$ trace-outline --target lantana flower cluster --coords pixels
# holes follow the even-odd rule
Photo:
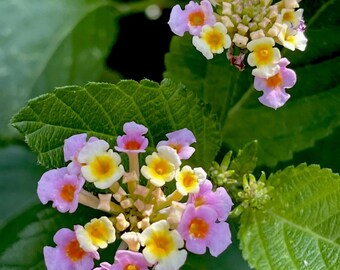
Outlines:
[[[284,105],[291,96],[284,91],[296,85],[296,73],[287,67],[290,62],[287,58],[282,58],[279,50],[276,45],[282,46],[292,51],[297,50],[304,51],[307,44],[307,39],[304,34],[306,26],[303,17],[303,9],[299,8],[299,0],[282,0],[272,4],[272,0],[204,0],[200,2],[190,1],[183,10],[179,5],[174,6],[170,15],[169,26],[176,35],[183,36],[187,31],[192,37],[192,42],[196,49],[202,53],[208,59],[212,59],[215,54],[220,54],[226,51],[226,58],[241,71],[245,68],[245,56],[249,65],[253,68],[252,73],[254,77],[254,88],[259,91],[263,91],[263,95],[258,99],[262,104],[276,109]]]
[[[64,141],[64,156],[67,167],[49,170],[43,174],[38,184],[38,196],[42,203],[47,204],[50,200],[54,208],[63,213],[67,212],[72,213],[76,211],[79,203],[98,210],[99,217],[91,219],[87,224],[75,224],[73,228],[61,228],[54,236],[55,247],[46,246],[43,251],[47,270],[72,269],[93,269],[95,260],[100,260],[100,251],[119,239],[120,245],[110,262],[101,262],[97,270],[138,269],[178,269],[185,263],[188,251],[197,254],[204,254],[208,248],[211,255],[218,256],[231,244],[231,235],[227,219],[233,204],[226,190],[220,187],[215,190],[206,173],[201,167],[193,168],[187,165],[182,166],[182,160],[189,159],[195,150],[191,145],[196,142],[193,132],[185,128],[166,134],[168,139],[158,143],[154,152],[147,156],[143,165],[139,165],[140,154],[146,151],[148,140],[145,136],[148,130],[145,126],[130,121],[122,126],[125,134],[117,137],[117,143],[113,150],[105,140],[83,134],[74,135]],[[121,156],[127,154],[129,162],[128,168],[123,166]],[[93,185],[96,192],[87,191],[84,184]],[[170,189],[172,184],[173,190],[167,194],[163,190]]]

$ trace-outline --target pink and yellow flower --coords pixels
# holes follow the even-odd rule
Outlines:
[[[72,175],[68,174],[67,170],[64,166],[64,168],[54,169],[48,171],[44,173],[38,183],[37,193],[40,200],[43,204],[47,204],[48,200],[53,202],[52,206],[62,213],[68,212],[73,213],[77,209],[78,205],[78,195],[83,186],[85,182],[83,178],[76,175]]]
[[[143,135],[147,133],[148,129],[144,126],[140,124],[138,124],[133,121],[124,124],[123,129],[125,133],[125,135],[117,137],[117,145],[115,149],[120,152],[131,153],[136,153],[145,152],[145,149],[148,145],[148,139],[143,136]]]
[[[81,172],[84,178],[89,182],[93,182],[96,187],[102,189],[109,188],[113,183],[117,181],[123,176],[124,172],[124,168],[121,164],[121,159],[118,153],[112,151],[112,149],[109,149],[109,145],[106,141],[102,140],[98,140],[96,141],[87,143],[80,151],[78,157],[78,161],[82,163]]]
[[[93,219],[83,227],[83,226],[79,225],[75,226],[75,230],[76,236],[80,244],[81,248],[88,252],[92,252],[97,250],[99,248],[107,248],[108,244],[114,242],[116,239],[115,233],[115,229],[111,221],[105,216],[98,218]]]
[[[189,194],[188,204],[192,204],[197,208],[204,206],[209,206],[215,210],[217,214],[217,219],[220,221],[225,221],[227,218],[231,210],[233,204],[231,199],[227,192],[224,188],[220,187],[216,189],[216,191],[212,190],[212,182],[208,180],[203,182],[200,186],[199,192],[195,194]]]
[[[87,136],[86,132],[81,134],[77,134],[70,137],[64,140],[64,145],[63,149],[64,153],[64,160],[67,161],[72,161],[68,164],[67,168],[70,174],[80,174],[81,170],[81,165],[78,160],[78,155],[81,149],[86,145],[87,141],[86,140]],[[92,142],[97,140],[99,139],[95,137],[91,137],[88,141],[88,142]]]
[[[142,175],[151,182],[154,186],[159,187],[164,185],[165,183],[173,180],[176,172],[179,167],[181,162],[177,153],[174,149],[168,146],[161,146],[157,148],[158,152],[155,152],[145,158],[146,165],[142,166],[141,171]]]
[[[248,56],[247,61],[250,66],[257,66],[251,73],[255,76],[264,78],[268,78],[275,75],[279,70],[278,61],[280,60],[281,56],[280,52],[278,48],[273,48],[275,42],[273,38],[269,37],[263,37],[250,41],[247,45],[248,50],[251,52]]]
[[[157,144],[157,148],[161,146],[169,146],[176,150],[177,153],[180,158],[180,159],[185,160],[190,158],[195,151],[195,148],[194,148],[190,146],[191,144],[196,142],[196,139],[194,135],[189,129],[185,128],[179,130],[171,132],[166,134],[166,137],[169,139],[166,141],[161,141]]]
[[[48,246],[44,247],[43,251],[44,255],[45,264],[48,270],[58,270],[62,269],[75,270],[89,270],[93,269],[94,264],[93,259],[99,259],[99,255],[96,251],[94,252],[87,252],[81,248],[75,234],[72,230],[65,228],[58,230],[53,239],[57,246],[53,248]]]
[[[125,250],[118,250],[116,253],[115,257],[115,261],[113,265],[111,266],[110,270],[148,270],[148,263],[144,257],[142,253]]]
[[[295,85],[296,81],[296,76],[295,72],[291,69],[286,68],[290,62],[286,58],[282,58],[279,63],[280,69],[278,73],[272,77],[267,79],[255,77],[254,84],[254,88],[259,91],[263,91],[263,95],[258,99],[261,103],[269,107],[276,109],[283,106],[290,97],[290,95],[285,92],[285,89],[291,88]]]
[[[182,36],[188,31],[192,35],[199,35],[203,26],[206,25],[213,25],[216,21],[210,1],[204,0],[199,4],[191,1],[186,5],[183,11],[179,5],[174,6],[171,12],[169,21],[168,23],[171,29],[176,35]]]
[[[207,176],[206,172],[201,168],[196,168],[192,169],[190,166],[186,165],[179,171],[177,171],[175,176],[176,182],[176,187],[179,192],[183,195],[186,195],[190,193],[197,193],[199,190],[199,185],[205,181]]]
[[[196,209],[194,205],[188,204],[184,212],[180,223],[177,229],[180,234],[186,242],[186,249],[196,254],[205,254],[207,246],[211,254],[216,257],[224,251],[231,243],[231,234],[229,226],[226,222],[217,222],[217,212],[212,207],[206,206],[202,206]]]
[[[152,224],[141,233],[140,237],[141,245],[145,246],[142,252],[145,258],[150,265],[155,265],[154,269],[159,270],[176,270],[180,268],[184,263],[186,259],[187,255],[187,251],[183,249],[179,250],[184,246],[184,242],[177,230],[169,230],[169,224],[165,220],[161,220]]]

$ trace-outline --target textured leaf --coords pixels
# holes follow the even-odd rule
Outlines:
[[[116,143],[117,134],[123,134],[122,127],[125,122],[134,121],[143,124],[149,128],[148,136],[151,148],[159,141],[165,139],[165,133],[186,127],[195,134],[197,141],[195,145],[196,152],[191,159],[192,163],[201,166],[209,166],[219,148],[220,135],[218,126],[211,115],[206,112],[205,106],[196,99],[192,92],[186,91],[183,85],[174,83],[169,80],[164,80],[160,85],[152,81],[144,80],[140,83],[129,80],[117,84],[89,83],[85,87],[71,86],[56,89],[53,93],[44,95],[29,102],[13,119],[14,126],[25,135],[26,141],[33,151],[37,153],[39,162],[48,167],[56,167],[63,166],[62,148],[64,139],[74,134],[86,132],[90,135],[107,140],[113,147]]]
[[[339,225],[340,215],[340,202],[339,198],[340,184],[340,175],[332,173],[329,169],[320,169],[317,165],[308,166],[303,164],[295,168],[290,167],[269,177],[268,182],[275,187],[272,194],[272,200],[266,209],[262,211],[249,209],[242,215],[239,236],[244,257],[252,267],[263,270],[270,269],[313,269],[318,270],[339,269],[340,253],[340,229]]]
[[[188,35],[183,38],[174,37],[171,43],[170,53],[166,55],[166,70],[164,76],[183,83],[190,89],[196,92],[198,96],[202,98],[212,105],[212,111],[216,113],[222,125],[223,141],[227,149],[238,150],[249,141],[258,140],[258,161],[260,165],[274,166],[280,161],[285,161],[291,159],[295,153],[313,146],[315,142],[330,135],[340,124],[340,116],[338,111],[340,76],[340,59],[339,55],[340,37],[334,34],[339,32],[339,20],[340,5],[338,1],[317,1],[310,5],[304,1],[300,3],[306,10],[305,19],[308,24],[306,34],[309,40],[307,48],[305,52],[296,51],[291,53],[284,49],[283,54],[291,61],[292,65],[298,76],[298,83],[289,92],[292,96],[285,106],[275,111],[260,104],[257,99],[261,94],[253,89],[252,84],[253,78],[250,74],[251,69],[249,67],[243,72],[239,72],[227,62],[225,55],[219,55],[208,61],[194,48]],[[318,157],[314,156],[314,162],[318,162]],[[328,152],[333,150],[329,147]]]
[[[77,224],[83,225],[99,213],[84,207],[79,207],[75,213],[71,214],[62,214],[56,211],[55,209],[40,205],[36,205],[31,207],[17,217],[13,219],[0,229],[1,244],[0,247],[0,270],[41,270],[46,269],[43,258],[43,246],[55,246],[53,239],[54,234],[61,228],[66,228],[73,229],[73,226]],[[111,261],[118,242],[111,245],[106,252],[110,252],[110,254],[104,254],[100,259]]]
[[[0,117],[0,136],[10,136],[16,134],[14,129],[9,126],[10,117],[31,98],[50,90],[57,86],[69,84],[83,84],[91,80],[96,80],[101,73],[104,64],[104,60],[115,38],[118,29],[117,18],[112,1],[100,0],[96,1],[86,0],[75,0],[71,1],[65,0],[46,0],[42,1],[36,0],[5,0],[0,2],[0,24],[2,25],[0,33],[1,46],[0,55],[1,64],[0,75],[0,106],[2,110]]]
[[[252,173],[256,166],[257,160],[257,141],[254,141],[247,144],[240,150],[239,151],[237,155],[232,161],[229,168],[230,170],[234,170],[235,172],[236,173],[232,175],[232,178],[237,179],[241,184],[242,182],[243,176],[246,174]]]
[[[0,224],[20,212],[25,208],[37,202],[36,189],[37,185],[37,181],[42,173],[42,168],[36,166],[36,156],[27,149],[21,146],[9,146],[0,149],[0,170],[1,174],[0,189],[0,194],[2,202],[0,205],[0,210],[1,214],[0,219]]]

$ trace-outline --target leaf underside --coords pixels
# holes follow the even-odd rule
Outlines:
[[[44,95],[30,101],[12,120],[14,126],[25,135],[25,139],[28,144],[38,155],[38,161],[46,167],[60,167],[64,165],[62,148],[64,140],[73,134],[86,133],[90,136],[95,136],[108,141],[112,148],[116,143],[116,137],[123,134],[122,128],[125,122],[134,121],[148,127],[149,148],[153,148],[159,140],[166,140],[165,133],[184,128],[188,128],[195,134],[197,142],[193,146],[197,149],[190,161],[193,165],[208,167],[219,149],[219,127],[201,102],[190,91],[186,91],[185,87],[165,79],[160,85],[152,81],[144,80],[139,83],[131,80],[122,81],[116,85],[103,83],[90,83],[83,87],[73,86],[58,88],[52,93]]]

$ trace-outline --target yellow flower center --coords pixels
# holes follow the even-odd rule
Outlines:
[[[140,149],[141,146],[139,142],[131,140],[132,141],[128,141],[125,145],[125,149],[128,150],[136,150]]]
[[[109,233],[108,229],[103,221],[99,220],[96,220],[96,221],[89,223],[85,225],[85,229],[90,237],[92,242],[96,245],[100,242],[104,241],[106,242],[109,238]]]
[[[167,257],[175,248],[175,244],[171,236],[168,232],[155,232],[150,238],[149,243],[146,244],[150,247],[150,249],[151,253],[155,256],[159,258]]]
[[[272,47],[268,46],[264,46],[262,47],[257,48],[254,50],[255,56],[255,60],[257,64],[257,66],[266,65],[271,64],[273,61],[273,52]]]
[[[212,52],[215,52],[224,47],[224,35],[220,31],[216,29],[212,29],[212,30],[205,33],[204,33],[202,37],[206,42],[209,46]]]
[[[76,262],[82,259],[86,254],[86,252],[81,248],[80,247],[79,242],[75,239],[73,239],[73,240],[69,242],[69,244],[65,247],[65,251],[67,255],[72,262]]]
[[[68,202],[72,202],[74,198],[74,194],[76,189],[76,186],[69,184],[64,184],[62,188],[60,194],[61,198],[65,201]]]
[[[116,167],[113,160],[111,159],[113,158],[108,155],[100,155],[102,156],[97,156],[90,164],[91,171],[94,176],[99,180],[106,179],[112,175],[113,173],[114,175],[115,167]]]
[[[267,86],[273,89],[277,87],[282,85],[283,82],[281,73],[280,72],[275,75],[267,79],[266,82]]]
[[[169,162],[163,159],[159,159],[153,164],[153,168],[155,172],[159,175],[162,175],[170,173],[172,170],[171,166],[170,166]]]
[[[202,26],[204,23],[205,19],[205,15],[203,11],[197,11],[189,14],[188,18],[190,25],[195,26]]]
[[[202,219],[198,218],[194,218],[191,222],[189,226],[189,232],[193,237],[198,238],[205,238],[209,231],[209,224],[207,223]]]

